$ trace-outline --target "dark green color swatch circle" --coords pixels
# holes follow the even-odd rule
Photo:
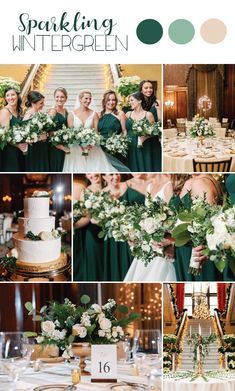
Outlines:
[[[178,44],[186,44],[192,40],[195,34],[195,29],[192,23],[189,21],[185,19],[180,19],[173,21],[170,25],[168,31],[169,36],[172,41]]]
[[[163,29],[161,24],[157,21],[153,19],[145,19],[138,24],[136,32],[138,38],[142,43],[147,44],[153,44],[159,42],[162,37],[163,33]]]

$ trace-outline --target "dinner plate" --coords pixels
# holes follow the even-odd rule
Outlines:
[[[140,391],[144,391],[148,388],[147,387],[143,385],[133,384],[135,383],[130,383],[128,384],[119,384],[111,386],[110,389],[114,390],[115,391],[126,391],[133,390]]]
[[[66,358],[60,357],[42,357],[41,359],[40,357],[40,361],[44,363],[60,363],[66,360],[64,359]]]
[[[75,391],[76,389],[76,387],[75,386],[71,386],[63,384],[53,384],[49,385],[39,386],[33,389],[33,391],[60,391],[68,389],[69,386],[71,391],[73,390]]]

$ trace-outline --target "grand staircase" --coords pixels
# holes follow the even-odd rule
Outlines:
[[[210,330],[213,334],[214,330],[213,320],[209,319],[205,320],[193,319],[188,319],[188,325],[182,348],[184,350],[181,354],[181,364],[178,370],[193,370],[193,353],[190,352],[190,347],[187,343],[186,335],[190,332],[190,325],[191,327],[191,333],[198,333],[199,327],[199,323],[201,327],[201,335],[205,337],[210,335]],[[209,370],[214,370],[219,369],[219,360],[218,345],[217,340],[209,345],[209,354],[205,364],[204,369]]]
[[[58,87],[64,87],[68,92],[68,100],[65,107],[70,111],[74,109],[76,98],[79,92],[84,89],[88,89],[92,92],[93,102],[92,101],[94,111],[101,111],[101,102],[104,91],[112,86],[112,75],[110,66],[101,64],[87,64],[83,65],[71,64],[54,64],[49,68],[46,81],[44,85],[45,105],[45,109],[52,107],[54,102],[53,98],[54,90]]]

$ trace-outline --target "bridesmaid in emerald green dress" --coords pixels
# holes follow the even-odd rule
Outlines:
[[[116,242],[113,238],[109,238],[104,241],[104,260],[103,281],[123,281],[124,278],[131,264],[132,260],[130,253],[129,246],[127,242]],[[107,184],[107,187],[103,190],[110,193],[115,199],[119,199],[121,201],[126,201],[131,204],[136,203],[144,203],[144,196],[134,189],[130,187],[128,187],[128,183],[121,182],[121,175],[117,173],[114,174],[107,174],[103,176],[103,177]]]
[[[106,139],[114,133],[127,135],[126,124],[125,126],[126,120],[126,116],[122,111],[117,109],[118,100],[115,91],[109,90],[104,93],[102,101],[102,109],[99,120],[98,125],[98,130],[102,136]],[[122,163],[126,164],[126,158],[118,154],[114,156],[122,162]]]
[[[0,112],[0,126],[3,127],[9,128],[15,125],[18,125],[22,123],[22,115],[21,100],[19,92],[15,88],[9,87],[5,92],[4,96],[5,100],[5,106]],[[23,143],[17,145],[7,144],[1,153],[1,171],[6,172],[24,172],[25,168],[25,161],[23,153],[27,148],[27,144]]]
[[[152,113],[154,117],[155,122],[161,121],[161,115],[160,102],[161,101],[157,100],[154,90],[154,87],[151,81],[147,80],[142,80],[139,86],[139,91],[143,93],[144,99],[142,105],[143,109]],[[158,137],[156,135],[154,138],[155,142],[156,140],[157,148],[157,154],[158,164],[160,168],[158,171],[162,171],[162,152],[161,143]]]
[[[138,136],[133,133],[132,129],[133,121],[137,121],[144,120],[148,121],[150,124],[154,123],[154,117],[152,113],[143,109],[142,107],[142,103],[144,100],[144,95],[140,92],[132,94],[129,98],[131,107],[133,111],[126,112],[127,121],[126,122],[126,126],[128,134],[131,140],[131,144],[129,148],[128,155],[128,160],[127,164],[131,171],[136,172],[157,172],[161,171],[161,155],[159,155],[159,141],[154,137],[140,137],[143,144],[142,148],[138,148]]]
[[[100,229],[97,225],[92,222],[89,216],[81,218],[74,226],[75,230],[74,243],[74,275],[77,281],[98,281],[102,280],[103,272],[103,261],[104,243],[103,239],[98,238],[98,236]],[[90,185],[86,188],[94,192],[101,191],[102,189],[102,179],[101,174],[87,174],[86,177],[89,181]]]
[[[68,112],[64,106],[67,100],[68,95],[66,89],[59,87],[54,91],[55,106],[50,109],[48,113],[53,119],[56,125],[56,128],[53,133],[62,128],[63,125],[68,126],[67,122]],[[51,172],[62,172],[64,163],[65,153],[69,152],[68,148],[62,145],[57,145],[56,147],[50,144],[49,149],[49,164]]]
[[[221,273],[215,268],[214,263],[207,259],[201,252],[202,248],[200,246],[194,249],[189,244],[181,247],[176,248],[176,255],[175,264],[177,281],[218,281],[222,279]],[[220,203],[222,199],[222,191],[219,184],[211,174],[194,174],[191,179],[186,181],[180,195],[181,201],[184,206],[189,209],[192,200],[198,197],[203,197],[206,193],[207,202],[211,204]],[[202,265],[202,270],[199,276],[195,276],[188,272],[190,261],[192,254]]]
[[[231,205],[235,205],[235,174],[230,174],[225,176],[225,186]],[[223,280],[226,281],[234,281],[235,277],[231,269],[227,267],[226,266],[223,272]]]
[[[46,133],[39,136],[38,142],[29,145],[28,152],[26,156],[26,171],[31,172],[49,172],[50,168],[49,167],[49,146],[47,140],[47,135]],[[44,96],[40,92],[36,91],[30,91],[27,96],[27,100],[25,104],[28,109],[25,114],[23,120],[27,121],[33,118],[34,115],[43,109],[44,105]]]

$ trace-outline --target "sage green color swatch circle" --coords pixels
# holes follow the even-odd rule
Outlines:
[[[185,19],[177,19],[170,24],[168,31],[169,36],[172,41],[178,44],[186,44],[190,42],[193,38],[195,34],[195,29],[192,23],[189,21]]]
[[[161,24],[157,21],[153,19],[145,19],[138,24],[136,32],[138,39],[143,43],[148,45],[157,43],[162,37],[163,33],[163,29]]]
[[[202,24],[200,32],[203,39],[208,43],[216,44],[221,42],[225,39],[227,32],[227,28],[223,21],[222,21],[218,19],[209,19]]]

